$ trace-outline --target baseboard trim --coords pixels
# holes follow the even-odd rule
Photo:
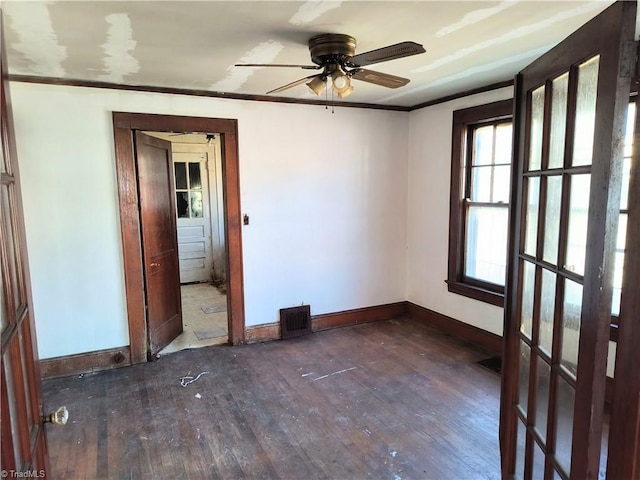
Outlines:
[[[263,342],[280,339],[281,334],[280,331],[280,325],[277,321],[273,323],[265,324],[247,327],[245,329],[245,343],[249,344],[254,343]]]
[[[312,316],[312,331],[318,331],[398,318],[407,316],[436,328],[446,333],[500,355],[502,351],[502,337],[407,301],[392,303]],[[131,354],[129,345],[122,347],[40,360],[41,378],[51,378],[88,373],[131,365]],[[245,344],[278,340],[281,336],[279,321],[245,328]]]
[[[500,356],[502,355],[502,337],[492,333],[431,310],[412,303],[413,302],[406,302],[408,316],[438,329],[450,335],[481,347],[491,352]]]
[[[108,349],[46,359],[39,361],[41,376],[44,379],[89,373],[131,365],[131,354],[129,346],[117,347],[119,348]]]
[[[404,316],[407,312],[407,302],[404,301],[400,302],[355,309],[332,313],[316,315],[312,316],[312,325],[313,331],[317,331],[348,326],[376,321],[388,320]]]
[[[361,308],[325,314],[313,315],[311,318],[313,332],[349,326],[358,324],[397,318],[406,315],[406,301],[395,303]],[[249,343],[263,342],[281,339],[280,325],[279,322],[270,323],[245,328],[245,343]]]

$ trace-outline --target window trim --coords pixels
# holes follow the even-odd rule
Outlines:
[[[513,99],[510,99],[453,111],[453,127],[450,195],[449,230],[448,276],[446,282],[450,292],[502,307],[504,306],[504,287],[470,278],[464,276],[464,198],[465,165],[466,161],[465,152],[465,145],[468,129],[479,124],[497,121],[512,120],[513,116]]]

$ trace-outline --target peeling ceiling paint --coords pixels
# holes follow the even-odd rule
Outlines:
[[[135,49],[137,42],[132,38],[133,34],[129,17],[126,13],[109,14],[105,20],[109,25],[107,33],[107,40],[102,46],[106,56],[103,60],[108,73],[100,76],[100,80],[118,83],[122,83],[125,77],[128,75],[137,73],[140,69],[140,65],[138,61],[131,53]]]
[[[526,36],[548,29],[556,23],[577,16],[602,8],[602,2],[596,1],[572,9],[560,12],[542,21],[516,28],[503,35],[479,42],[469,47],[459,50],[454,54],[437,60],[427,65],[412,70],[412,73],[422,73],[442,67],[444,65],[463,60],[467,56],[474,54],[482,50],[496,47],[500,45],[516,41]]]
[[[53,28],[48,6],[50,2],[44,3],[26,3],[10,17],[11,26],[18,34],[18,40],[12,44],[11,48],[22,54],[30,64],[31,74],[63,77],[66,73],[61,63],[67,58],[66,48],[58,44],[57,36]]]
[[[234,92],[241,88],[256,71],[264,68],[262,67],[234,67],[233,65],[227,68],[227,74],[225,78],[212,85],[211,89],[215,91],[230,92]],[[272,63],[285,46],[275,40],[270,40],[262,43],[253,49],[245,53],[236,63]]]
[[[470,84],[473,84],[473,78],[482,73],[514,64],[522,64],[522,62],[532,61],[553,47],[553,45],[548,45],[543,47],[508,57],[491,63],[468,69],[463,72],[448,76],[423,85],[403,90],[393,95],[383,98],[384,101],[392,102],[405,96],[428,91],[430,89],[456,81],[468,79]]]
[[[549,49],[611,4],[613,0],[532,1],[528,0],[358,0],[342,1],[198,0],[93,1],[1,0],[5,22],[9,70],[11,74],[153,87],[203,90],[258,95],[306,76],[310,72],[292,68],[233,67],[235,63],[269,63],[310,65],[308,39],[320,33],[345,33],[357,38],[357,54],[408,40],[423,44],[427,53],[372,65],[369,69],[411,79],[407,86],[394,90],[360,81],[354,81],[354,93],[344,101],[386,105],[411,106],[464,91],[511,79],[537,55]],[[271,96],[318,99],[302,84]]]
[[[441,29],[434,35],[437,37],[442,37],[461,29],[476,24],[489,18],[515,5],[517,0],[505,0],[497,6],[488,8],[484,8],[466,13],[461,20],[455,23]]]
[[[340,7],[343,1],[325,1],[309,0],[302,4],[294,15],[289,19],[289,23],[293,25],[305,25],[310,23],[329,11]]]

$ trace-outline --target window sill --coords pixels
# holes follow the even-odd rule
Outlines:
[[[480,301],[501,307],[504,307],[504,294],[496,292],[477,286],[450,280],[446,280],[449,292],[455,293],[461,295]]]
[[[449,280],[444,280],[447,284],[449,292],[454,293],[501,307],[504,307],[504,295],[499,293],[488,290],[477,286]],[[612,315],[610,329],[610,341],[614,342],[618,342],[618,317]]]

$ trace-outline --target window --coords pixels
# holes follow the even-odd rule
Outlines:
[[[617,239],[613,291],[612,314],[616,316],[619,314],[622,285],[623,269],[627,226],[628,208],[628,199],[631,165],[633,146],[633,140],[636,112],[636,99],[628,105],[627,119],[624,146],[623,170],[621,200],[619,222]]]
[[[201,177],[201,164],[197,162],[175,162],[174,165],[176,200],[176,208],[178,218],[203,218],[203,208],[202,201],[203,195]]]
[[[449,291],[501,306],[504,301],[504,289],[507,255],[512,144],[512,101],[508,100],[457,111],[453,113],[453,132],[450,209],[449,265],[447,282]]]
[[[615,259],[612,304],[611,341],[617,341],[618,337],[618,323],[622,288],[624,257],[625,256],[628,210],[628,200],[631,166],[634,154],[634,136],[638,112],[637,108],[638,96],[633,96],[628,108],[624,144],[622,183],[619,223],[618,227]]]

